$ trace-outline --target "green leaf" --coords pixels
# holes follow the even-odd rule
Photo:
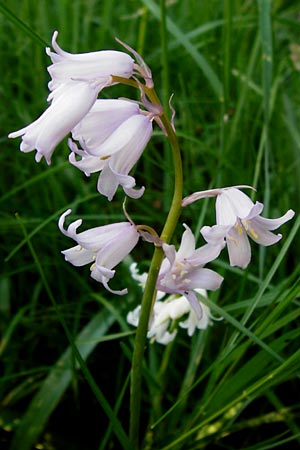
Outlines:
[[[69,347],[58,360],[33,399],[22,419],[18,427],[11,446],[11,450],[30,450],[43,430],[51,414],[58,404],[61,398],[71,382],[73,374],[73,366],[72,349]],[[84,328],[77,337],[75,343],[83,359],[86,360],[98,343],[99,339],[106,334],[115,319],[105,310],[96,315]]]

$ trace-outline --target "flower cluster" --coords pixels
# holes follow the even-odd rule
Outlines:
[[[156,95],[150,69],[139,55],[125,44],[121,43],[128,53],[110,50],[79,54],[71,54],[61,49],[57,42],[58,33],[54,32],[52,40],[52,50],[47,47],[46,52],[53,63],[47,68],[51,79],[48,85],[50,92],[48,98],[49,106],[41,116],[28,126],[9,134],[9,138],[22,137],[20,148],[22,152],[36,151],[35,159],[39,163],[43,157],[48,164],[57,145],[70,133],[68,144],[70,151],[69,162],[87,175],[98,173],[97,191],[111,202],[120,185],[126,195],[136,200],[143,195],[145,187],[137,188],[135,179],[130,173],[145,149],[152,135],[154,121],[160,127],[171,143],[176,139],[173,117],[169,122]],[[186,224],[179,248],[169,244],[171,235],[164,239],[158,237],[157,233],[146,225],[135,225],[125,211],[127,221],[99,226],[82,232],[76,232],[83,220],[77,220],[65,228],[64,223],[71,210],[67,210],[59,220],[59,228],[63,234],[75,241],[76,245],[62,252],[66,260],[75,266],[90,264],[91,277],[102,284],[111,294],[124,295],[128,289],[114,290],[108,284],[115,274],[114,268],[135,248],[140,238],[162,248],[163,256],[156,283],[157,294],[149,324],[148,338],[167,345],[177,334],[177,326],[187,329],[189,337],[198,329],[205,329],[210,322],[211,316],[208,307],[200,300],[207,295],[206,291],[219,289],[223,280],[222,276],[205,266],[217,258],[224,247],[228,249],[230,264],[244,268],[248,266],[252,256],[248,237],[265,247],[281,240],[281,236],[271,232],[295,216],[291,209],[283,216],[277,219],[268,219],[261,216],[264,204],[254,203],[241,189],[249,186],[239,186],[197,192],[185,198],[182,202],[183,207],[199,199],[207,197],[216,197],[216,225],[202,227],[201,233],[206,243],[197,248],[194,235]],[[98,98],[103,89],[118,83],[128,84],[137,89],[140,95],[140,101],[122,98]],[[140,310],[139,306],[127,316],[128,323],[138,325]],[[146,275],[138,275],[135,265],[132,270],[135,279],[144,286]]]
[[[43,157],[49,165],[53,152],[61,140],[71,132],[73,138],[68,141],[71,152],[69,159],[70,163],[82,170],[87,176],[96,172],[100,172],[97,189],[111,201],[119,185],[123,187],[125,194],[133,198],[138,198],[144,193],[144,188],[134,190],[135,180],[129,173],[140,157],[152,134],[152,121],[161,111],[148,101],[144,101],[143,109],[136,102],[120,99],[98,99],[99,93],[105,88],[117,83],[117,79],[128,79],[137,73],[145,77],[149,85],[150,71],[145,69],[145,65],[139,57],[140,67],[128,53],[117,51],[102,51],[80,54],[71,54],[62,50],[56,42],[58,33],[54,32],[52,40],[53,53],[48,47],[46,51],[52,62],[48,69],[51,79],[48,85],[50,92],[47,100],[51,104],[40,117],[28,126],[10,134],[10,138],[22,136],[20,150],[24,152],[36,151],[36,161],[40,162]],[[78,141],[80,147],[73,141]]]
[[[205,330],[211,323],[212,316],[209,309],[201,300],[201,298],[207,298],[207,293],[205,289],[200,289],[196,288],[194,292],[195,293],[194,304],[194,308],[185,296],[172,295],[166,296],[165,292],[158,290],[156,292],[156,297],[147,335],[151,342],[156,342],[165,345],[174,340],[178,331],[178,327],[186,329],[189,336],[192,336],[197,329]],[[134,280],[136,280],[143,289],[147,278],[146,272],[140,275],[137,270],[137,263],[132,263],[130,267],[131,274]],[[135,309],[127,314],[127,322],[134,326],[138,326],[141,308],[139,304]],[[196,301],[198,305],[195,307]]]

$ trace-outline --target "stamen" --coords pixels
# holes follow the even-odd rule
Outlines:
[[[235,227],[237,230],[239,235],[241,236],[243,233],[243,227],[237,222],[235,226]]]
[[[245,229],[247,233],[249,233],[252,238],[254,239],[258,239],[258,235],[254,229],[251,225],[251,221],[249,220],[243,220],[242,222]]]

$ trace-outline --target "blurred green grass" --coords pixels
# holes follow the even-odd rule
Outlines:
[[[18,425],[23,416],[34,421],[36,412],[30,404],[39,389],[43,389],[70,342],[61,323],[65,324],[74,342],[82,329],[111,305],[114,325],[107,323],[107,335],[131,331],[124,321],[125,313],[139,302],[139,292],[130,279],[127,262],[117,269],[117,278],[130,287],[127,298],[114,298],[89,278],[89,269],[76,269],[65,263],[60,251],[72,245],[57,229],[57,218],[71,205],[74,216],[83,217],[86,228],[123,219],[121,192],[111,204],[96,194],[96,177],[88,178],[68,165],[66,141],[60,144],[53,155],[51,167],[35,163],[33,154],[19,153],[19,141],[7,139],[8,133],[24,126],[37,118],[46,106],[49,61],[44,50],[44,41],[50,45],[53,31],[59,30],[59,43],[66,51],[83,52],[111,48],[120,49],[113,37],[118,37],[139,51],[151,67],[158,94],[165,100],[174,92],[172,103],[176,110],[175,124],[181,144],[185,177],[184,195],[211,187],[254,183],[257,189],[256,199],[265,202],[269,217],[278,217],[291,207],[299,214],[300,194],[300,63],[299,14],[297,4],[289,1],[176,1],[166,2],[166,49],[162,44],[161,32],[163,20],[159,3],[152,0],[57,1],[8,0],[0,5],[0,132],[1,152],[0,203],[1,259],[0,300],[1,352],[3,371],[1,382],[1,441],[6,449],[11,441],[17,450],[29,450],[37,438],[46,449],[91,450],[117,445],[106,416],[86,385],[86,375],[76,369],[74,355],[68,390],[62,390],[53,414],[49,403],[41,433],[25,440],[26,423]],[[229,268],[225,254],[215,266],[226,278],[221,290],[209,297],[232,316],[190,340],[183,335],[166,350],[157,345],[149,346],[145,371],[145,412],[142,422],[147,432],[147,448],[274,448],[276,440],[284,445],[299,445],[299,427],[297,423],[300,366],[295,356],[299,346],[299,224],[282,226],[283,241],[262,251],[252,244],[253,260],[247,272]],[[147,186],[142,200],[128,202],[128,210],[134,219],[161,229],[172,191],[170,159],[161,133],[157,131],[136,169],[137,184]],[[98,344],[87,361],[88,367],[113,408],[120,409],[119,418],[126,431],[128,393],[121,392],[128,373],[132,342],[131,336]],[[182,220],[196,230],[204,223],[214,224],[213,202],[194,203],[184,210]],[[246,327],[288,362],[282,375],[281,363],[235,326],[259,296],[259,301]],[[150,246],[143,243],[132,255],[145,269],[152,253]],[[132,91],[117,86],[105,91],[103,95],[132,96]],[[70,415],[73,427],[60,426],[65,413]],[[282,248],[283,252],[279,267],[268,277]],[[295,234],[288,249],[283,247],[291,231]],[[81,441],[76,430],[85,427],[85,442]],[[183,228],[179,226],[173,242],[178,242]],[[268,414],[273,414],[274,426],[267,425]],[[148,427],[148,421],[159,423],[153,430]],[[267,322],[270,314],[274,315],[274,322]],[[52,302],[44,280],[51,289]],[[275,382],[267,382],[271,374]],[[238,340],[231,346],[238,331]],[[195,424],[197,418],[201,431]]]

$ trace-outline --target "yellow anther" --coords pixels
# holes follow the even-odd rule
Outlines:
[[[255,231],[253,227],[251,226],[251,222],[249,219],[248,221],[244,220],[242,222],[245,229],[250,235],[253,239],[258,239],[258,235]]]
[[[243,233],[243,227],[237,222],[235,226],[235,227],[237,230],[239,235],[242,235]]]
[[[250,234],[254,239],[258,239],[258,235],[253,228],[250,228],[249,231]]]

